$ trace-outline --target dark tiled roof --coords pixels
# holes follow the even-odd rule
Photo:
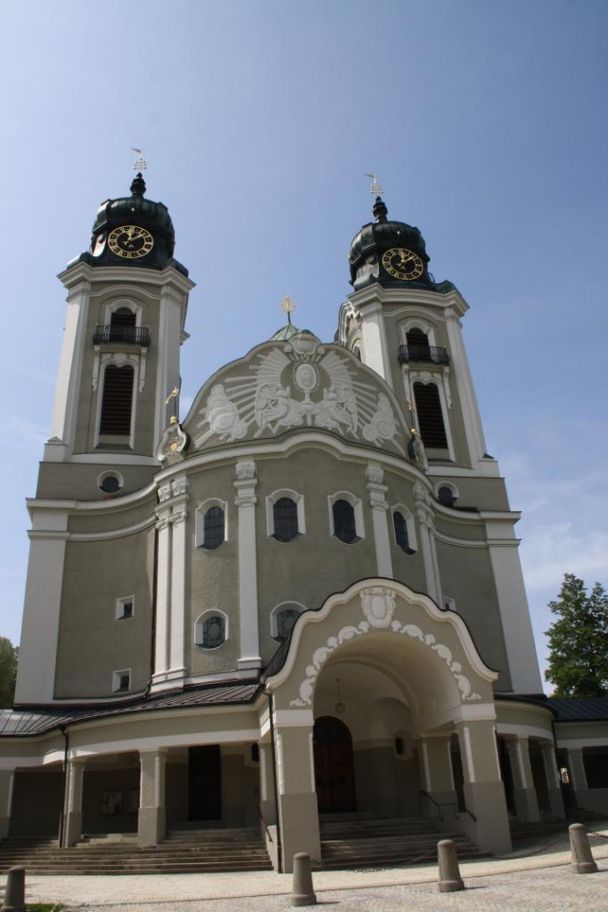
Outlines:
[[[547,703],[556,713],[556,722],[583,721],[608,721],[608,695],[603,696],[575,698],[548,698]]]
[[[0,711],[0,737],[37,735],[80,722],[132,713],[138,713],[159,710],[220,705],[250,704],[255,698],[261,686],[257,682],[216,685],[209,685],[151,697],[119,705],[87,706],[52,708],[29,708]]]

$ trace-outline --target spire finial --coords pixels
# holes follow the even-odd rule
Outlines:
[[[141,172],[147,169],[147,163],[144,158],[143,150],[135,147],[131,147],[133,152],[134,151],[137,153],[139,157],[134,163],[133,168],[136,172]]]
[[[381,196],[384,191],[380,184],[377,176],[373,173],[367,173],[366,176],[373,180],[369,191],[377,197],[373,208],[373,214],[379,224],[387,221],[388,210]]]
[[[291,297],[285,296],[282,301],[281,305],[281,309],[287,314],[288,322],[291,325],[291,314],[295,311],[296,307],[294,302]]]
[[[130,189],[133,196],[142,197],[146,190],[146,185],[141,172],[138,172],[136,176],[132,182]]]

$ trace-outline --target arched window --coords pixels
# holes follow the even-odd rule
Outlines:
[[[346,500],[341,499],[335,501],[332,506],[334,533],[336,537],[345,543],[354,543],[357,539],[355,512],[354,507]]]
[[[271,633],[274,639],[280,642],[284,641],[289,635],[292,628],[303,609],[300,605],[293,603],[284,603],[273,610],[271,617]]]
[[[413,327],[406,333],[406,340],[408,348],[409,360],[414,361],[430,361],[430,350],[428,338],[425,332],[417,327]]]
[[[416,553],[410,544],[407,521],[404,515],[399,511],[393,511],[393,520],[395,539],[396,543],[405,553],[410,554]]]
[[[219,506],[212,506],[205,512],[203,522],[203,538],[202,547],[209,550],[217,549],[225,540],[225,517],[224,510]]]
[[[438,488],[437,495],[438,502],[448,507],[453,507],[457,499],[457,495],[452,487],[448,485],[442,485]]]
[[[284,542],[288,542],[294,539],[299,534],[298,521],[298,510],[296,502],[290,498],[286,497],[280,497],[273,505],[273,513],[274,537],[279,541]]]
[[[447,449],[448,445],[443,417],[440,397],[438,387],[433,383],[424,384],[420,382],[414,382],[414,393],[420,433],[424,445],[431,448]]]
[[[129,436],[131,432],[131,423],[134,380],[134,370],[132,365],[126,364],[120,366],[110,363],[105,370],[99,434],[103,435],[122,436]]]
[[[215,610],[209,610],[201,615],[197,620],[195,624],[195,644],[200,647],[207,649],[215,649],[222,645],[227,639],[227,621],[226,616],[222,612]]]
[[[110,341],[133,341],[135,336],[136,319],[136,315],[133,311],[126,307],[121,307],[111,313],[110,318]]]

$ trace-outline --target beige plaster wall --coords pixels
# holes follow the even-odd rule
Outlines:
[[[39,468],[36,498],[61,499],[90,501],[101,500],[110,503],[119,496],[137,491],[151,483],[158,468],[153,466],[131,465],[118,463],[106,466],[98,464],[62,463],[41,462]],[[101,473],[110,469],[120,473],[125,483],[118,495],[108,495],[99,489],[98,480]]]
[[[485,549],[451,545],[438,541],[437,547],[443,594],[455,599],[456,611],[466,622],[483,659],[488,666],[501,673],[495,685],[496,690],[511,690],[511,683],[503,632],[494,580],[488,553]]]
[[[9,835],[13,837],[38,836],[57,838],[59,832],[60,818],[63,800],[63,772],[55,771],[31,770],[33,771],[19,771],[15,774],[12,811]]]
[[[145,687],[149,678],[151,657],[152,590],[154,551],[154,528],[119,539],[89,542],[67,542],[59,634],[55,686],[55,699],[111,696],[112,692],[112,674],[114,670],[131,669],[131,690],[136,691]],[[134,616],[128,619],[116,620],[115,615],[117,598],[135,596]]]

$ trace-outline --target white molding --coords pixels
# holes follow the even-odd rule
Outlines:
[[[420,330],[426,335],[428,343],[430,347],[437,347],[435,327],[433,323],[429,321],[426,315],[422,316],[415,312],[408,310],[408,318],[399,324],[399,328],[403,345],[407,345],[407,333],[415,328]]]
[[[550,727],[544,729],[534,726],[523,724],[501,723],[499,717],[496,726],[498,735],[511,736],[516,736],[519,738],[533,738],[552,741],[553,735]],[[605,742],[608,743],[608,737]]]
[[[285,709],[279,710],[275,709],[273,715],[273,723],[277,728],[296,727],[310,727],[314,725],[314,714],[312,709],[305,708],[303,709]]]
[[[112,671],[112,693],[131,693],[132,673],[132,668],[125,668]],[[129,677],[129,687],[125,689],[120,687],[120,675],[126,675],[127,673]]]
[[[131,738],[127,735],[125,739],[93,743],[72,748],[69,753],[69,759],[75,759],[123,752],[127,750],[131,751],[150,752],[160,749],[178,746],[189,746],[245,742],[256,742],[259,737],[259,732],[257,728],[232,731],[221,729],[210,732],[190,731],[184,734],[168,735],[152,735],[147,737]]]
[[[556,731],[556,735],[558,746],[565,749],[578,750],[584,749],[586,747],[596,747],[594,746],[608,747],[608,733],[605,737],[595,738],[585,738],[569,740],[561,738],[557,729]]]
[[[376,569],[379,577],[393,578],[393,572],[388,523],[388,511],[389,507],[386,497],[388,487],[384,483],[384,472],[380,464],[371,460],[367,465],[365,474],[369,505],[371,511],[376,559]]]
[[[69,541],[96,541],[117,539],[135,534],[145,530],[153,525],[156,518],[152,515],[151,517],[131,526],[118,529],[89,533],[67,533],[66,538]]]
[[[250,459],[242,459],[236,462],[234,487],[236,494],[235,501],[238,511],[239,627],[240,642],[239,659],[236,665],[241,669],[256,668],[261,666],[259,638],[256,526],[256,509],[257,499],[255,492],[257,484],[256,469],[254,461]]]

